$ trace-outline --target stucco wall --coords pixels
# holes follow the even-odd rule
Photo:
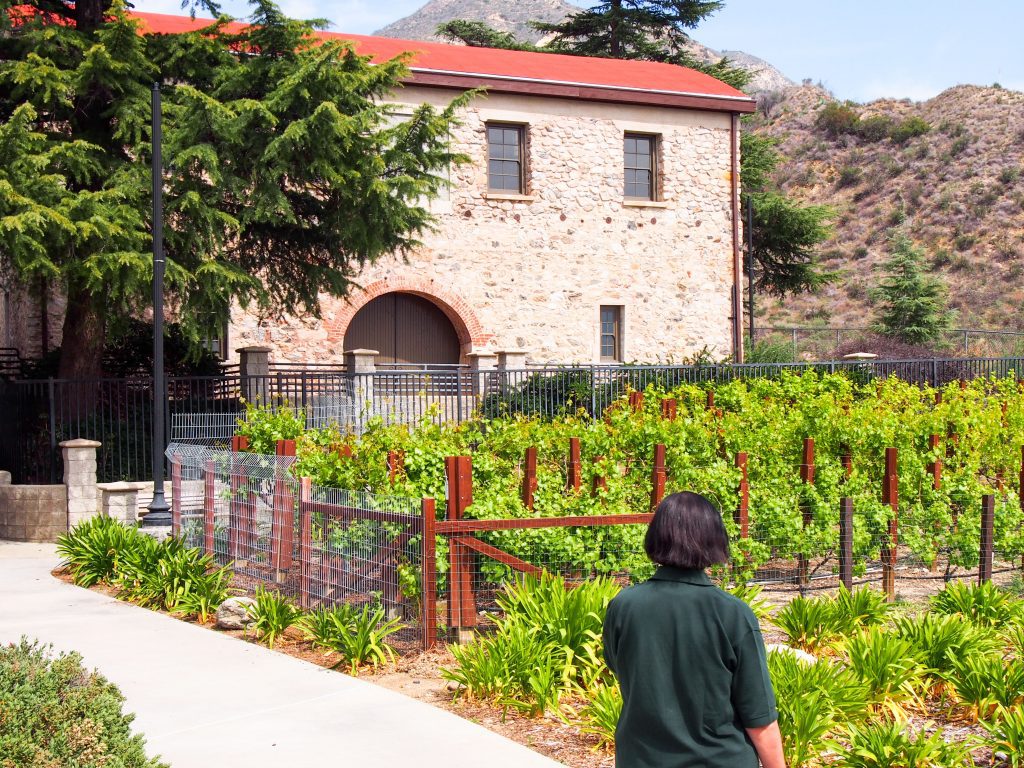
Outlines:
[[[448,200],[433,203],[440,227],[407,262],[385,257],[359,277],[362,288],[347,301],[325,299],[323,322],[265,322],[236,312],[230,333],[230,347],[269,344],[274,360],[302,361],[319,360],[341,361],[345,329],[355,312],[370,299],[392,290],[412,291],[431,298],[455,320],[464,352],[511,349],[528,350],[531,362],[596,362],[599,358],[599,306],[623,305],[623,356],[626,361],[676,361],[706,346],[723,356],[730,351],[732,264],[730,177],[730,117],[723,114],[653,107],[637,107],[537,97],[494,95],[474,100],[452,137],[457,148],[474,158],[472,163],[453,169],[453,186]],[[487,194],[485,122],[491,121],[528,123],[528,200],[499,199]],[[635,205],[622,200],[624,131],[660,134],[660,199],[657,204]],[[402,101],[443,103],[451,92],[411,88],[401,92]]]

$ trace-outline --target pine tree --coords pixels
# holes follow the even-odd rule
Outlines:
[[[876,320],[872,330],[910,344],[924,344],[935,340],[952,323],[953,313],[946,308],[946,286],[937,278],[927,275],[923,266],[924,254],[922,250],[914,246],[909,237],[901,233],[893,236],[890,256],[883,265],[884,276],[871,295],[877,303]]]
[[[751,199],[753,206],[753,253],[755,268],[755,292],[778,297],[816,290],[832,280],[835,275],[822,269],[817,259],[817,247],[832,234],[830,223],[833,211],[827,206],[805,206],[785,196],[772,182],[772,175],[782,157],[774,148],[778,141],[745,130],[741,137],[741,173],[742,197]],[[749,272],[749,260],[744,261],[744,273]]]
[[[440,111],[425,106],[397,125],[384,101],[408,71],[402,59],[373,65],[340,42],[314,44],[314,24],[287,19],[269,0],[254,0],[251,24],[239,32],[227,32],[224,18],[201,32],[170,35],[143,34],[120,0],[32,0],[0,4],[0,272],[10,270],[26,285],[43,280],[60,287],[67,297],[60,376],[78,378],[99,376],[104,339],[112,328],[147,306],[151,278],[150,189],[150,84],[164,83],[165,210],[168,302],[193,340],[223,324],[234,301],[267,314],[290,312],[319,316],[319,294],[344,296],[361,267],[384,254],[407,252],[433,220],[420,201],[436,194],[443,182],[438,170],[462,159],[449,153],[449,128],[465,98]],[[200,7],[216,12],[217,6],[207,0]]]

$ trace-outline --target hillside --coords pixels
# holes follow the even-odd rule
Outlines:
[[[859,133],[831,136],[815,123],[823,108],[834,101],[826,92],[811,86],[799,86],[763,99],[753,129],[781,139],[780,150],[786,158],[776,177],[786,192],[807,202],[831,204],[837,212],[835,237],[822,248],[824,266],[839,273],[837,281],[817,295],[760,305],[759,321],[774,324],[865,325],[871,313],[869,290],[879,278],[877,267],[887,254],[887,239],[893,227],[900,227],[928,251],[931,269],[949,284],[951,306],[959,311],[958,324],[965,327],[1024,328],[1019,309],[1024,305],[1024,171],[1024,94],[995,87],[957,86],[925,102],[884,100],[853,108],[860,114]],[[928,132],[899,143],[879,135],[888,124],[915,117],[925,122]]]
[[[529,25],[529,21],[536,20],[552,23],[560,21],[568,14],[580,10],[580,6],[560,0],[431,0],[417,11],[382,28],[375,33],[382,36],[416,40],[438,40],[435,31],[440,24],[455,19],[483,21],[495,29],[513,33],[517,38],[536,43],[541,41],[541,35]],[[708,62],[716,61],[726,56],[751,73],[752,77],[747,89],[750,93],[772,91],[792,85],[791,81],[767,62],[755,56],[739,51],[718,52],[694,40],[690,50],[698,59]]]

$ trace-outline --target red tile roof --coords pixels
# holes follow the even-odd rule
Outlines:
[[[320,38],[351,41],[358,53],[382,62],[406,52],[412,52],[410,83],[446,87],[471,87],[478,84],[487,86],[489,90],[620,102],[690,107],[735,112],[751,112],[755,103],[745,94],[706,74],[680,66],[660,63],[493,49],[332,32],[318,32]],[[144,31],[155,33],[179,33],[195,30],[211,24],[212,20],[172,15],[132,12],[142,22]],[[228,28],[235,32],[245,25],[233,22]]]

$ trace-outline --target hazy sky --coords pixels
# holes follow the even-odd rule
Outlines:
[[[805,78],[822,83],[839,97],[862,101],[883,97],[929,98],[947,87],[962,83],[990,85],[996,81],[1008,88],[1024,90],[1024,55],[1019,37],[1024,26],[1024,0],[976,0],[972,4],[957,0],[862,0],[856,3],[836,0],[726,0],[725,8],[702,24],[693,36],[715,49],[737,49],[762,57],[796,82]],[[425,0],[278,0],[285,11],[292,16],[328,18],[337,31],[369,33],[416,10]],[[135,0],[135,7],[142,11],[181,13],[179,0]],[[247,6],[244,0],[223,0],[224,11],[244,17]]]

